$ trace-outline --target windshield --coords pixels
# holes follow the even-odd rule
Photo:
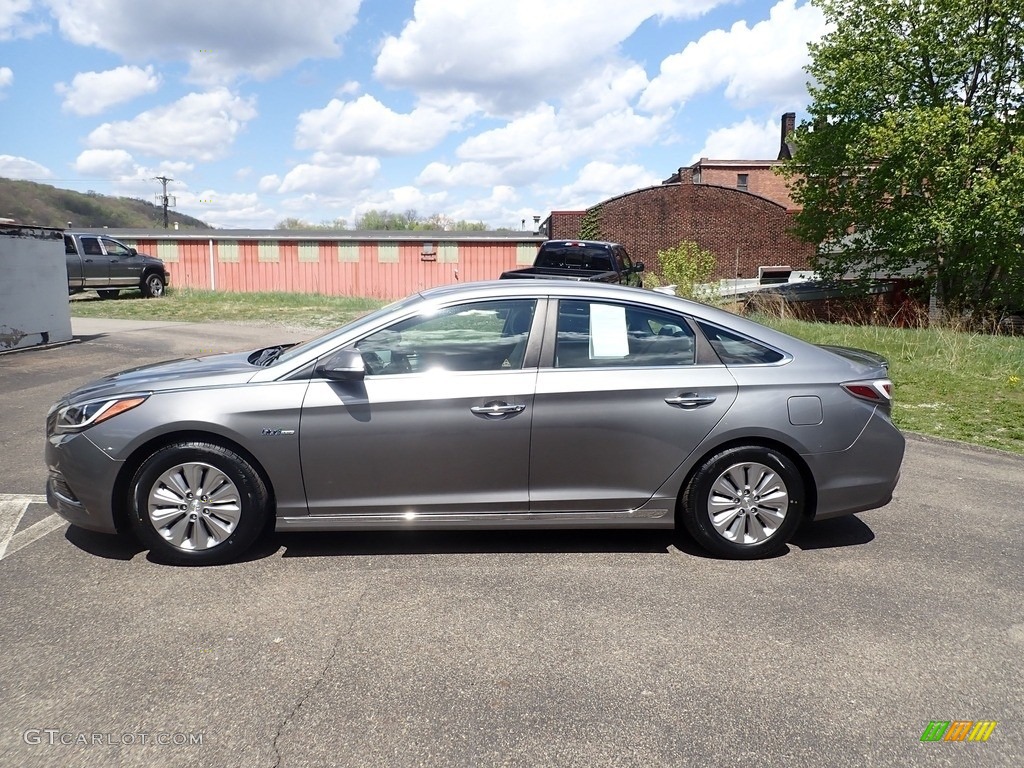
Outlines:
[[[318,336],[304,342],[295,345],[275,356],[272,362],[275,364],[288,361],[302,354],[313,346],[329,340],[334,337],[346,334],[363,325],[371,325],[382,316],[404,307],[423,301],[422,296],[418,293],[398,301],[394,302],[338,328],[330,330]]]

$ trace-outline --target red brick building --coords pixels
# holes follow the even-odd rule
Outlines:
[[[554,211],[542,229],[552,239],[588,238],[608,240],[624,244],[634,258],[654,267],[657,263],[657,252],[689,239],[719,257],[715,279],[757,278],[761,267],[787,267],[807,270],[816,247],[798,239],[792,231],[793,215],[796,209],[785,181],[775,172],[783,160],[792,156],[792,146],[788,140],[795,126],[795,115],[787,112],[782,118],[779,158],[775,160],[713,160],[705,158],[688,167],[681,168],[660,185],[630,192],[604,201],[584,211]]]

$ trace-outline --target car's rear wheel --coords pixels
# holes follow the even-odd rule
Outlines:
[[[100,289],[96,291],[101,299],[111,299],[116,298],[119,294],[119,289]]]
[[[132,483],[133,509],[132,522],[139,538],[157,558],[170,563],[186,565],[210,565],[231,561],[244,552],[258,537],[269,515],[269,495],[260,475],[245,458],[224,447],[204,442],[182,442],[162,448],[147,459],[138,470]]]
[[[144,278],[141,287],[142,292],[145,297],[152,298],[158,298],[164,295],[166,284],[163,277],[159,274],[155,273],[151,273]]]
[[[791,460],[780,452],[762,446],[743,446],[728,449],[707,459],[694,475],[683,496],[680,513],[685,528],[698,544],[715,554],[738,559],[752,559],[769,556],[781,551],[799,526],[805,505],[805,489],[800,473]]]

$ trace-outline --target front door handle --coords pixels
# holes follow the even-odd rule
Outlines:
[[[709,405],[715,402],[717,398],[714,396],[701,396],[696,393],[684,393],[678,396],[665,398],[665,402],[670,405],[688,409]]]
[[[471,407],[471,412],[476,415],[494,419],[501,418],[519,413],[525,410],[526,406],[522,404],[511,404],[501,401],[493,401],[481,406],[477,406]]]

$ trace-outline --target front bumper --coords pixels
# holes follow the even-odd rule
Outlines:
[[[46,459],[49,474],[46,484],[47,503],[59,515],[78,527],[105,533],[118,533],[113,512],[113,489],[123,462],[115,461],[102,451],[83,433],[62,435],[50,435],[47,440]]]

